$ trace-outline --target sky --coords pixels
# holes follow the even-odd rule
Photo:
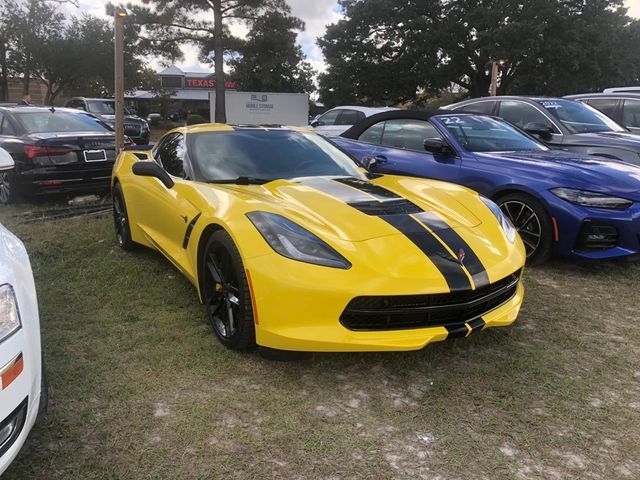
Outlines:
[[[341,17],[340,11],[337,0],[288,0],[294,15],[302,19],[306,25],[305,31],[298,34],[298,41],[312,66],[320,72],[325,70],[324,60],[321,52],[316,43],[316,38],[323,35],[326,25],[337,22]],[[211,66],[198,62],[198,53],[194,47],[186,46],[183,50],[185,56],[184,60],[175,64],[184,71],[211,71]],[[99,16],[105,16],[105,1],[99,0],[79,0],[80,10]],[[640,0],[626,0],[626,5],[629,9],[630,15],[640,19]],[[230,27],[233,33],[241,35],[247,30],[238,25]],[[162,69],[160,61],[155,60],[150,63],[156,69]],[[77,13],[77,8],[67,5],[66,8],[73,13]],[[140,0],[133,0],[133,3],[141,3]]]

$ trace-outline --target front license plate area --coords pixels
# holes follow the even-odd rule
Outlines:
[[[86,162],[95,162],[106,161],[107,157],[106,153],[104,149],[100,150],[83,150],[84,157]]]

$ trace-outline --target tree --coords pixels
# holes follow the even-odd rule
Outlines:
[[[433,92],[453,84],[467,90],[471,96],[488,95],[491,62],[505,58],[498,94],[519,93],[558,95],[583,90],[596,90],[608,85],[636,83],[640,75],[640,50],[630,47],[637,44],[640,33],[640,22],[629,18],[621,0],[426,0],[341,0],[345,19],[328,27],[326,34],[318,42],[326,57],[328,69],[320,78],[321,97],[327,104],[345,100],[372,103],[402,102],[420,92]]]
[[[258,17],[252,24],[246,40],[238,49],[239,56],[229,62],[233,69],[232,76],[241,90],[256,91],[289,92],[310,92],[314,89],[313,82],[314,71],[309,63],[305,61],[305,57],[300,46],[296,44],[296,30],[300,31],[304,30],[304,23],[298,18],[291,16],[288,9],[281,11],[270,11]]]
[[[224,94],[225,88],[224,57],[226,52],[234,51],[240,43],[239,39],[233,36],[229,30],[229,22],[250,22],[267,11],[287,10],[285,0],[143,0],[144,6],[129,4],[127,7],[135,17],[137,23],[145,25],[148,31],[146,39],[150,44],[159,47],[173,47],[173,50],[166,54],[172,58],[179,58],[181,54],[177,47],[182,43],[190,42],[200,46],[203,61],[213,61],[215,70],[216,90],[215,118],[217,122],[226,122],[226,116]],[[209,58],[213,51],[213,59]]]

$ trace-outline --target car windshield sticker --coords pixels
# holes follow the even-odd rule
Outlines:
[[[562,108],[562,105],[556,101],[540,101],[539,103],[544,107],[548,109],[557,109]]]

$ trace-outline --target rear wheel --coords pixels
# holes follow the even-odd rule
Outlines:
[[[11,172],[4,171],[0,173],[0,204],[5,204],[3,205],[14,203],[16,202],[18,197],[15,185],[14,178],[14,174]]]
[[[524,193],[512,193],[498,198],[496,202],[504,213],[511,221],[517,230],[525,246],[527,258],[527,263],[532,265],[544,263],[551,256],[552,233],[552,225],[550,217],[541,203],[531,196]]]
[[[230,236],[225,231],[219,230],[210,237],[205,248],[201,266],[203,273],[203,289],[208,318],[220,342],[227,347],[235,349],[246,349],[255,345],[255,336],[254,317],[248,283],[241,257],[238,250]]]
[[[126,251],[130,251],[135,249],[136,245],[131,236],[129,221],[126,206],[122,189],[119,183],[114,186],[113,193],[113,208],[114,224],[117,243],[119,247]]]

